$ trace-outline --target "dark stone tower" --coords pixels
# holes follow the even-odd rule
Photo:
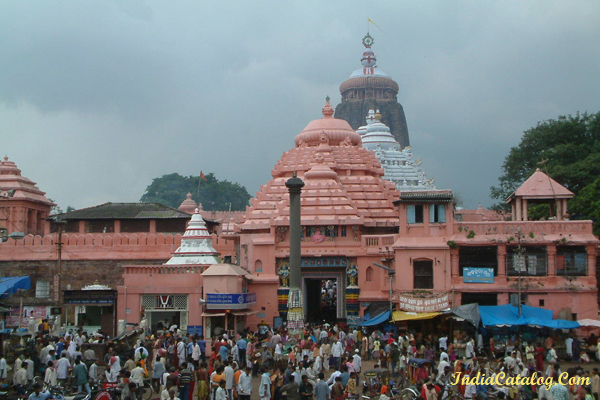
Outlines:
[[[399,85],[393,80],[387,74],[377,67],[375,55],[372,50],[373,38],[367,33],[362,42],[366,49],[361,60],[362,68],[353,72],[348,79],[339,86],[342,97],[341,103],[337,105],[335,112],[335,118],[346,120],[355,130],[364,125],[369,109],[379,110],[382,116],[381,121],[390,128],[392,134],[403,148],[410,145],[407,125],[403,107],[397,100]]]

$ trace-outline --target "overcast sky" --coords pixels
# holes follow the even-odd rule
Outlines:
[[[64,209],[69,205],[80,208],[111,201],[138,201],[153,178],[175,171],[185,175],[214,172],[217,178],[240,182],[253,195],[270,177],[270,170],[309,121],[320,117],[326,95],[331,96],[334,107],[340,100],[339,86],[359,65],[368,16],[382,29],[370,26],[379,66],[400,84],[399,101],[404,106],[413,150],[429,177],[435,177],[437,188],[450,188],[461,195],[465,207],[490,206],[489,187],[496,184],[504,157],[525,131],[540,121],[566,114],[600,111],[600,1],[347,1],[154,1],[132,0],[96,1],[0,0],[0,152],[16,162],[23,172]]]

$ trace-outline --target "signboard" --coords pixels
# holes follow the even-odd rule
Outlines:
[[[427,298],[416,297],[406,294],[401,294],[398,296],[399,304],[399,308],[404,311],[425,313],[423,312],[437,312],[449,308],[449,296],[447,293],[436,297],[425,297]]]
[[[55,275],[53,284],[54,286],[54,294],[53,292],[54,301],[57,302],[59,301],[59,285],[60,279],[59,275]]]
[[[187,333],[194,335],[202,336],[203,334],[203,326],[199,325],[198,326],[194,326],[188,325],[187,329]]]
[[[113,290],[65,290],[63,295],[65,304],[88,305],[108,305],[116,303],[117,292]]]
[[[348,315],[347,318],[347,322],[348,326],[353,328],[358,326],[360,322],[361,318],[360,316],[356,315]]]
[[[463,283],[494,283],[494,268],[474,268],[464,267],[463,270]]]
[[[44,319],[48,317],[48,307],[44,306],[23,306],[23,313],[21,322],[19,322],[20,306],[12,306],[10,315],[6,315],[6,326],[10,327],[17,326],[27,326],[30,321],[30,317],[32,317],[37,321]],[[35,326],[37,329],[37,322]]]
[[[208,293],[206,299],[206,305],[207,309],[242,309],[249,308],[249,306],[256,303],[256,292],[251,293]]]
[[[283,318],[281,317],[274,317],[273,320],[273,329],[276,330],[279,328],[283,327]]]

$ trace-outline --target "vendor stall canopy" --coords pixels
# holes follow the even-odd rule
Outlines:
[[[18,290],[30,290],[31,286],[30,276],[22,276],[20,277],[8,277],[0,279],[0,298],[5,298],[9,296],[18,292]]]
[[[479,310],[483,327],[498,326],[498,327],[509,326],[525,326],[523,325],[545,327],[556,329],[572,329],[579,328],[580,324],[575,321],[570,321],[558,319],[552,319],[553,311],[525,305],[521,305],[521,316],[519,316],[519,308],[508,304],[499,306],[479,306]]]

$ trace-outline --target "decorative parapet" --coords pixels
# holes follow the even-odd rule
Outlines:
[[[592,221],[498,221],[494,222],[454,222],[454,234],[459,235],[464,234],[465,236],[472,235],[507,235],[516,237],[520,226],[521,234],[527,237],[538,234],[592,234]]]

